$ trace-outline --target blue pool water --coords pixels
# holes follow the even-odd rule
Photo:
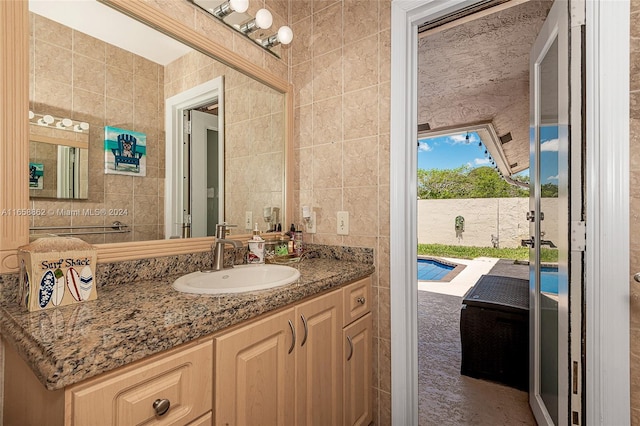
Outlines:
[[[558,269],[551,267],[540,267],[540,279],[541,291],[547,293],[558,294]]]
[[[455,268],[453,266],[447,265],[432,259],[423,259],[419,258],[417,261],[417,270],[418,280],[439,280],[442,278]]]

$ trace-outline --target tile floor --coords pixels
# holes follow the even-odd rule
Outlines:
[[[419,426],[434,425],[536,425],[528,404],[528,394],[519,390],[488,381],[474,379],[460,374],[461,352],[459,324],[462,295],[437,293],[432,291],[418,291],[418,317],[419,349],[418,359],[419,379]],[[527,272],[521,266],[513,268],[511,263],[494,261],[489,269],[493,274],[520,277]],[[459,293],[462,288],[458,288],[454,293]],[[479,269],[485,271],[485,266]]]

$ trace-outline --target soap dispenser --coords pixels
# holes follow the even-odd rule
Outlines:
[[[256,222],[254,229],[252,233],[252,238],[248,242],[249,248],[247,262],[250,263],[264,263],[264,255],[265,243],[264,239],[260,236],[260,232],[258,229],[258,225]]]

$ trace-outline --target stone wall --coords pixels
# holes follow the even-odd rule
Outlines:
[[[526,213],[529,209],[529,198],[484,198],[474,199],[418,200],[418,243],[425,244],[439,244],[488,247],[493,247],[493,238],[501,248],[511,248],[520,246],[522,239],[529,238],[529,223],[526,219]],[[546,198],[542,203],[545,219],[542,224],[544,233],[544,240],[557,241],[557,230],[549,229],[557,215],[557,199]],[[462,216],[464,220],[464,231],[456,233],[455,224],[456,216]]]

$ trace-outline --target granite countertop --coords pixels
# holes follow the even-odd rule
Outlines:
[[[348,261],[329,258],[309,258],[296,265],[302,275],[296,283],[282,287],[258,292],[216,296],[181,293],[171,288],[171,283],[184,272],[159,278],[137,280],[98,288],[98,300],[31,313],[25,311],[15,302],[13,285],[0,285],[0,334],[11,345],[15,347],[47,389],[56,390],[179,345],[205,336],[272,310],[282,307],[317,293],[366,277],[374,272],[373,262]]]

